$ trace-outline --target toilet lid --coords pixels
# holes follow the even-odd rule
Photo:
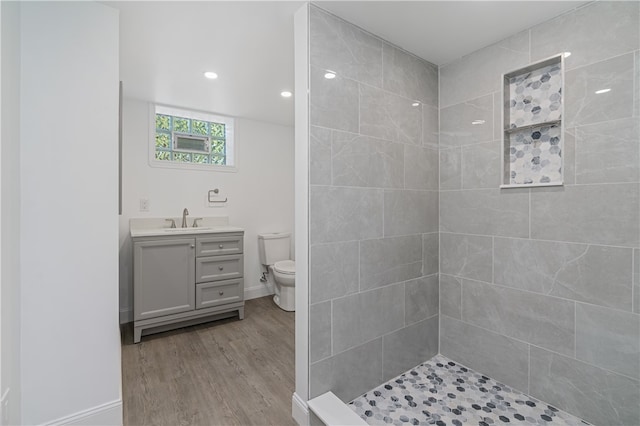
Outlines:
[[[283,261],[279,261],[274,263],[274,268],[277,272],[285,274],[295,274],[295,262],[292,260],[285,260]]]

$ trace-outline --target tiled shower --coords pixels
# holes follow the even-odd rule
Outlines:
[[[438,68],[312,5],[310,14],[310,397],[332,390],[345,403],[439,353],[500,382],[598,425],[640,425],[640,2],[593,2]],[[564,83],[563,186],[502,189],[502,74],[564,52]]]

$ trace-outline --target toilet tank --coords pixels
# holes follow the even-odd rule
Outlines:
[[[261,264],[266,265],[272,265],[278,261],[290,259],[290,233],[270,233],[266,234],[258,234],[259,246],[259,256]]]

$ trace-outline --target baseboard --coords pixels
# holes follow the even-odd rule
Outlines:
[[[53,421],[46,423],[46,426],[60,426],[64,425],[89,426],[121,426],[123,423],[123,409],[122,400],[118,400],[107,403],[63,417]]]
[[[244,296],[245,300],[248,300],[262,297],[270,295],[274,293],[265,285],[262,285],[257,287],[245,288],[244,292]]]
[[[119,314],[119,320],[120,324],[127,324],[125,323],[133,322],[133,313],[131,309],[129,308],[125,308],[127,309],[120,309]]]
[[[298,394],[294,392],[292,396],[292,416],[297,423],[301,426],[309,426],[309,412],[307,404]]]

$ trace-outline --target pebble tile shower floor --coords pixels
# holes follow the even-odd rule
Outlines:
[[[454,362],[443,356],[439,355],[355,399],[348,405],[370,425],[435,425],[439,426],[452,425],[477,425],[482,426],[507,424],[509,423],[529,425],[588,425],[589,423]]]

